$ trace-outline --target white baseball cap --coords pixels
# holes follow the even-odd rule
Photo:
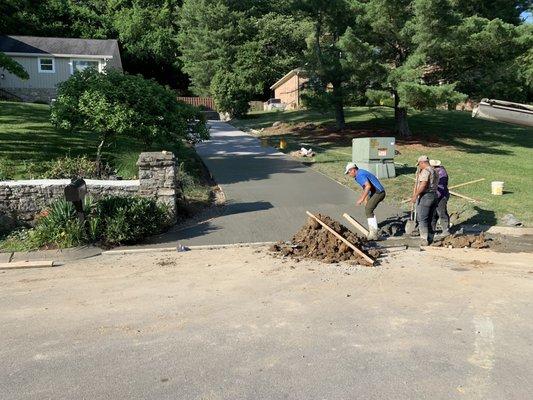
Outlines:
[[[347,163],[345,170],[345,174],[348,174],[351,169],[357,168],[357,165],[355,163],[351,162]]]

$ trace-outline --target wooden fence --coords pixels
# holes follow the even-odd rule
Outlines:
[[[202,106],[208,109],[209,110],[216,111],[216,106],[213,98],[209,97],[177,97],[177,100],[181,101],[188,104],[198,107]]]

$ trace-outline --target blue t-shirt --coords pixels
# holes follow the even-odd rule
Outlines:
[[[357,174],[355,178],[356,182],[360,184],[360,186],[364,188],[364,184],[365,185],[367,181],[374,187],[377,192],[382,192],[386,190],[384,188],[376,176],[374,175],[370,172],[366,170],[362,169],[358,169]],[[371,192],[374,193],[373,189]]]

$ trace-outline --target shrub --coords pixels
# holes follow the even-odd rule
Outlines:
[[[108,197],[95,202],[88,197],[84,203],[84,210],[86,217],[85,224],[79,221],[72,203],[63,200],[59,200],[55,202],[37,218],[35,227],[31,229],[22,229],[11,233],[0,247],[6,250],[28,250],[44,248],[62,248],[73,247],[89,243],[101,242],[106,245],[131,244],[141,241],[147,237],[162,232],[168,225],[169,221],[167,209],[157,203],[152,199],[137,197]]]
[[[100,165],[102,149],[119,134],[134,137],[142,141],[147,149],[155,141],[167,141],[187,138],[192,135],[204,139],[208,137],[208,131],[204,117],[200,110],[177,100],[175,93],[163,87],[152,80],[147,80],[139,75],[127,75],[111,69],[104,74],[90,68],[80,72],[77,72],[58,86],[58,96],[51,108],[51,120],[55,126],[68,130],[79,128],[94,132],[99,135],[100,143],[96,152],[97,164]]]
[[[229,113],[231,117],[241,117],[247,114],[250,107],[249,103],[252,98],[251,90],[243,79],[239,74],[224,71],[220,71],[215,74],[211,83],[211,90],[217,107],[220,111]]]
[[[97,176],[97,167],[96,163],[85,156],[71,157],[65,156],[65,157],[57,159],[46,164],[46,170],[42,175],[43,178],[48,179],[59,179],[76,177],[87,178],[93,178]]]
[[[108,197],[99,201],[96,207],[96,214],[102,221],[101,235],[104,242],[109,245],[122,244],[129,244],[137,242],[151,235],[159,233],[168,225],[169,220],[166,208],[158,204],[152,199],[137,197]]]

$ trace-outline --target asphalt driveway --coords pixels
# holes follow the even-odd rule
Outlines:
[[[289,239],[306,219],[305,211],[324,213],[342,221],[342,214],[348,212],[366,224],[363,207],[355,207],[355,200],[359,193],[343,186],[271,147],[262,147],[260,140],[225,123],[217,121],[211,123],[211,140],[197,145],[197,151],[216,181],[225,193],[227,204],[219,214],[207,218],[191,227],[178,229],[165,235],[160,241],[165,243],[176,241],[186,245],[221,244],[275,241]],[[396,214],[396,210],[382,203],[376,212],[380,219]]]

